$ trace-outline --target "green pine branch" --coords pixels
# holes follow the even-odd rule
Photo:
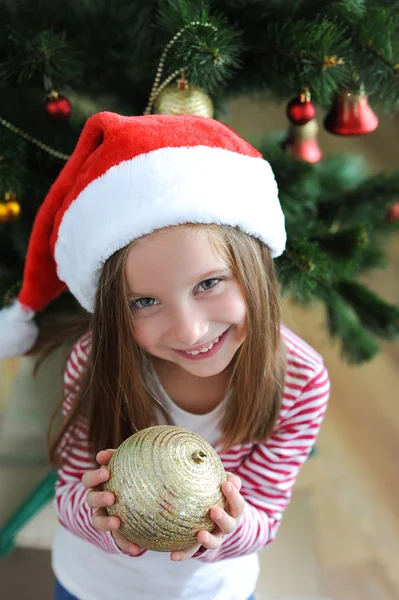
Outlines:
[[[219,118],[230,100],[243,94],[287,100],[298,94],[306,84],[315,103],[328,108],[341,88],[363,84],[374,109],[393,113],[399,106],[399,13],[397,0],[241,0],[160,0],[152,3],[139,0],[57,0],[22,0],[0,3],[0,115],[29,134],[65,154],[71,153],[87,116],[99,110],[111,110],[125,114],[143,114],[163,51],[178,33],[166,56],[163,77],[183,68],[189,82],[209,91]],[[392,233],[399,230],[399,222],[387,219],[387,210],[399,201],[399,173],[370,175],[362,158],[341,154],[314,165],[292,159],[281,148],[281,136],[255,142],[275,171],[286,220],[288,243],[286,252],[276,262],[282,292],[303,303],[322,302],[326,308],[327,326],[332,336],[339,339],[346,359],[359,363],[372,357],[378,349],[378,338],[394,338],[397,334],[397,310],[356,281],[359,275],[386,265],[384,246]],[[33,219],[46,193],[65,162],[0,126],[0,200],[8,190],[15,192],[23,210],[18,221],[0,225],[0,298],[4,304],[21,281],[24,258]],[[44,108],[49,80],[73,104],[72,116],[65,122],[50,122]],[[65,294],[41,316],[43,320],[50,311],[75,310],[69,294]]]

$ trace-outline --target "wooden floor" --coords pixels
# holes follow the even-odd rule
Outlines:
[[[257,592],[257,600],[399,600],[399,345],[388,344],[374,361],[361,367],[349,367],[340,357],[338,348],[332,344],[325,331],[323,310],[318,306],[306,311],[286,302],[284,306],[285,323],[323,354],[330,373],[333,388],[330,403],[317,444],[317,455],[307,461],[299,477],[292,502],[287,510],[276,541],[260,553],[262,570]],[[325,153],[350,150],[365,154],[374,170],[398,168],[399,128],[385,119],[378,130],[372,135],[352,140],[330,136],[321,130],[321,140]],[[232,105],[232,125],[243,135],[285,127],[284,107],[280,108],[242,102]],[[399,302],[399,237],[389,244],[390,268],[372,274],[367,282],[391,302]],[[26,600],[30,598],[34,577],[49,577],[47,569],[35,573],[36,562],[26,559],[23,563],[27,583],[25,596],[21,593],[9,600]],[[0,369],[0,406],[16,368],[16,362],[9,362]],[[16,570],[8,567],[1,570],[1,581]],[[21,545],[33,538],[22,532],[20,538]],[[7,566],[17,562],[21,555],[6,559]]]
[[[280,552],[271,546],[262,552],[263,573],[261,580],[261,599],[282,600],[286,598],[330,598],[334,600],[394,600],[399,598],[399,390],[399,354],[397,346],[387,347],[372,363],[358,368],[350,367],[341,361],[337,348],[331,346],[319,324],[323,319],[322,312],[316,310],[311,315],[287,304],[286,311],[288,323],[324,355],[332,383],[332,393],[329,407],[317,444],[317,455],[307,461],[298,479],[292,503],[288,509],[276,543],[281,545]],[[295,573],[294,581],[287,582],[287,568]],[[278,584],[269,582],[267,575],[269,571],[275,580],[279,573]],[[392,246],[392,251],[399,252],[399,238]]]
[[[304,310],[285,302],[285,323],[323,354],[332,380],[331,400],[317,444],[317,455],[306,463],[299,477],[292,502],[287,510],[276,541],[261,552],[262,570],[258,593],[259,600],[307,600],[319,598],[335,600],[399,600],[399,344],[385,344],[383,351],[374,361],[361,367],[350,367],[340,357],[339,350],[327,336],[321,307]],[[399,123],[386,118],[381,120],[380,127],[371,135],[352,139],[332,136],[320,128],[320,142],[325,155],[343,151],[363,153],[372,171],[399,169]],[[285,128],[284,108],[257,103],[241,102],[232,106],[233,126],[244,135]],[[399,303],[399,236],[391,240],[388,248],[389,268],[369,275],[364,281],[389,301]]]

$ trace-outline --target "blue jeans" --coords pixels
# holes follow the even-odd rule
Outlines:
[[[56,584],[55,595],[55,600],[80,600],[77,598],[71,594],[61,586],[61,585],[57,580]],[[247,599],[249,600],[255,600],[255,596],[251,594],[251,597]]]
[[[60,584],[58,580],[56,581],[55,594],[55,600],[78,600],[78,598],[77,598],[71,594]]]

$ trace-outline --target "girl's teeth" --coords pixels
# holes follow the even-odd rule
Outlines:
[[[214,345],[218,342],[220,338],[216,338],[216,340],[207,347],[206,347],[199,351],[194,351],[190,352],[186,351],[188,354],[193,355],[197,355],[200,353],[205,353],[212,349]]]

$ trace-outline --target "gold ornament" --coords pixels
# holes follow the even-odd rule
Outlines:
[[[211,98],[202,90],[190,84],[182,77],[177,83],[175,82],[165,87],[156,97],[154,104],[153,112],[158,114],[177,115],[191,115],[202,116],[212,118],[214,113],[213,104]]]
[[[114,493],[116,500],[113,506],[107,508],[108,514],[119,517],[121,521],[120,531],[124,537],[143,548],[154,551],[167,552],[189,548],[197,543],[197,532],[201,530],[211,531],[216,527],[209,515],[209,510],[213,507],[225,508],[225,498],[221,491],[221,485],[226,479],[223,464],[214,449],[200,436],[188,430],[179,427],[166,425],[150,427],[135,433],[122,443],[112,457],[108,467],[111,474],[109,480],[103,484],[103,489]]]
[[[8,202],[7,202],[5,206],[6,206],[9,218],[9,221],[13,221],[17,219],[19,216],[21,212],[21,208],[18,202],[14,201],[10,201]]]
[[[16,200],[16,196],[14,192],[8,191],[4,194],[4,202],[0,202],[0,223],[8,223],[16,220],[19,216],[21,212],[21,208],[19,204]]]
[[[0,202],[0,223],[5,223],[9,222],[9,215],[6,204],[5,204],[2,202]]]

